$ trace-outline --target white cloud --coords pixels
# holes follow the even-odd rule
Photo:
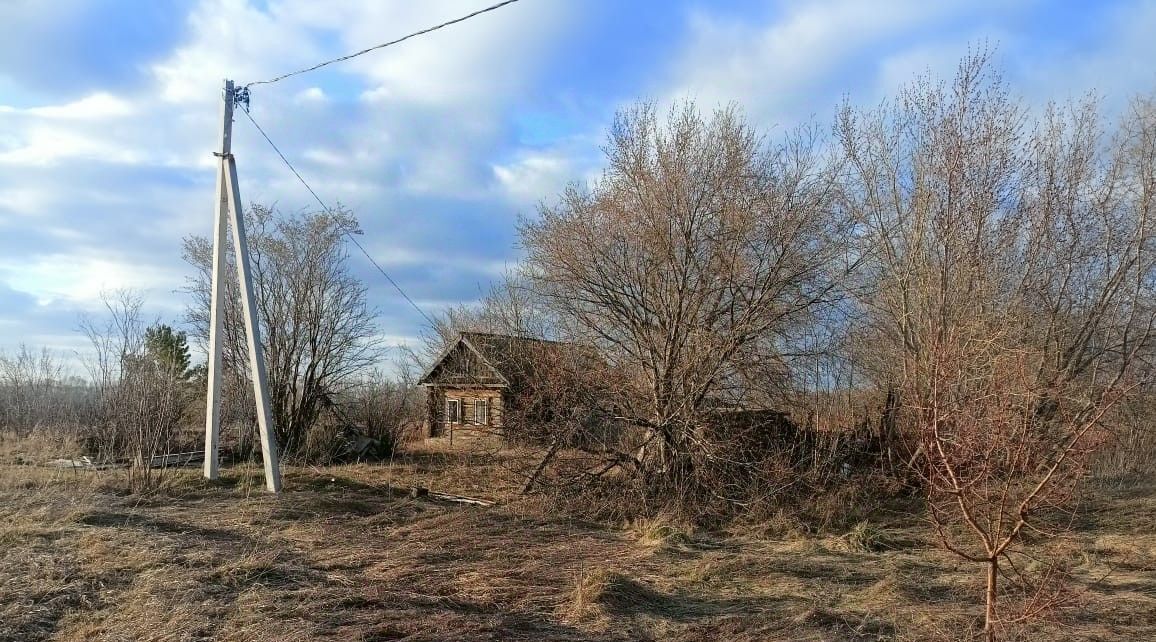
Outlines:
[[[23,108],[0,105],[0,112],[12,126],[0,136],[0,164],[19,166],[23,165],[45,167],[69,158],[83,158],[115,163],[137,163],[142,161],[144,155],[108,134],[122,127],[137,110],[128,100],[103,92],[98,92],[69,103]]]
[[[529,71],[541,64],[540,51],[569,24],[579,7],[549,1],[517,4],[343,63],[346,70],[363,76],[371,86],[385,89],[395,96],[422,103],[443,104],[471,99],[490,103],[507,101],[509,92],[524,86]],[[334,33],[343,45],[342,54],[358,50],[461,16],[492,3],[485,0],[430,0],[419,3],[389,3],[365,0],[328,4],[305,0],[288,0],[277,5],[276,13],[283,19]]]
[[[311,148],[306,150],[302,153],[303,158],[318,164],[325,165],[336,168],[345,167],[350,163],[351,159],[348,154],[335,150],[323,148]]]
[[[72,130],[38,125],[32,125],[23,132],[23,139],[15,145],[0,152],[0,165],[33,166],[45,167],[66,159],[88,159],[100,162],[130,164],[140,163],[144,157],[142,153],[129,147],[117,144],[114,140],[106,139]]]
[[[131,103],[125,100],[104,92],[97,92],[76,101],[60,105],[54,105],[21,109],[8,106],[0,105],[0,114],[25,115],[51,119],[80,120],[95,120],[132,115],[135,111]]]
[[[591,170],[578,167],[578,159],[564,148],[545,151],[532,151],[524,152],[515,160],[509,163],[492,165],[493,174],[501,191],[514,203],[523,207],[533,207],[543,200],[549,200],[558,195],[567,184],[580,178]]]
[[[45,208],[51,201],[50,196],[42,188],[27,186],[13,186],[5,189],[0,189],[0,203],[4,203],[7,211],[20,216],[33,217],[42,213]]]
[[[12,290],[30,295],[41,305],[68,303],[83,309],[93,309],[99,307],[101,292],[124,288],[144,290],[172,290],[172,284],[180,282],[180,275],[171,270],[151,266],[148,270],[130,260],[113,258],[96,251],[89,250],[24,257],[22,261],[0,260],[0,280]]]
[[[946,21],[968,11],[1013,11],[1016,3],[906,0],[863,2],[856,0],[827,0],[819,2],[790,3],[767,24],[759,25],[700,12],[690,15],[690,42],[674,64],[661,99],[667,104],[689,98],[709,109],[735,101],[749,114],[767,125],[793,125],[816,115],[827,116],[841,93],[865,85],[873,90],[877,67],[887,57],[876,49],[881,45],[902,48],[891,41],[900,36],[915,37],[922,31],[935,35]]]
[[[219,88],[226,77],[242,83],[262,79],[285,69],[320,57],[322,53],[314,43],[306,24],[281,18],[277,13],[265,13],[244,0],[203,0],[188,17],[190,38],[166,59],[151,66],[158,83],[160,95],[166,101],[177,103],[212,103],[219,100]]]
[[[393,96],[393,92],[387,87],[382,85],[362,92],[359,96],[360,100],[368,104],[382,104],[389,100]]]
[[[292,160],[304,158],[315,164],[309,181],[326,182],[326,173],[340,171],[378,175],[408,193],[475,198],[483,194],[489,171],[484,157],[502,143],[504,110],[528,90],[543,58],[538,51],[552,46],[552,36],[568,27],[567,19],[575,9],[546,2],[515,5],[391,47],[276,84],[253,86],[253,115]],[[324,4],[308,0],[280,0],[263,11],[242,0],[206,0],[190,14],[187,40],[152,68],[163,97],[186,114],[196,110],[195,127],[183,127],[182,138],[195,130],[211,141],[221,78],[227,76],[241,82],[265,79],[396,37],[486,6],[485,0],[444,0],[419,3],[385,3],[369,0]],[[277,160],[266,163],[261,148],[243,158],[247,175],[269,185],[282,171]],[[248,142],[244,118],[237,118],[238,141]],[[323,198],[347,201],[347,194],[326,193]],[[253,161],[263,164],[255,175]]]
[[[324,91],[318,87],[310,87],[297,93],[294,98],[295,102],[302,103],[323,103],[328,101],[328,97]]]

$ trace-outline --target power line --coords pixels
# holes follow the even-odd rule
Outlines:
[[[274,83],[293,76],[306,73],[335,63],[345,61],[362,55],[369,52],[391,46],[420,35],[438,30],[500,8],[518,1],[519,0],[505,0],[496,4],[455,19],[406,35],[400,38],[364,49],[357,52],[323,62],[307,68],[285,74],[266,80],[251,82],[243,86],[246,88],[257,85]]]
[[[248,109],[242,109],[241,112],[245,114],[248,119],[285,164],[314,198],[325,212],[332,212],[331,208],[325,204],[315,191],[301,175],[250,114]],[[343,233],[415,310],[432,326],[436,325],[432,318],[421,309],[416,303],[384,269],[377,262],[358,241],[351,233]]]

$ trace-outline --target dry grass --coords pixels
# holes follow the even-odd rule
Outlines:
[[[627,535],[631,537],[641,546],[652,549],[658,549],[664,547],[685,547],[693,542],[691,534],[692,528],[688,525],[671,516],[665,515],[660,515],[653,518],[641,518],[633,520],[628,526],[626,530]]]
[[[935,549],[910,514],[875,518],[839,534],[811,535],[787,528],[788,537],[697,533],[674,520],[661,518],[614,527],[552,517],[524,501],[480,509],[408,496],[409,485],[495,499],[508,498],[519,483],[498,454],[466,453],[432,442],[389,464],[287,470],[281,497],[265,495],[257,467],[232,467],[218,483],[204,482],[193,470],[169,475],[160,491],[143,497],[118,494],[118,473],[57,471],[14,463],[18,451],[32,457],[31,448],[0,447],[0,640],[673,640],[901,640],[962,639],[977,621],[980,594],[976,570]],[[1042,640],[1156,640],[1156,499],[1151,486],[1106,488],[1082,512],[1078,532],[1068,545],[1076,582],[1085,592],[1085,606],[1026,634]]]

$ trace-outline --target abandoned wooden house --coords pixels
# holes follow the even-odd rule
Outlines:
[[[476,332],[463,332],[442,351],[418,382],[427,389],[426,436],[439,437],[462,429],[502,431],[509,416],[518,410],[524,394],[538,384],[560,357],[570,352],[571,344],[524,337]]]

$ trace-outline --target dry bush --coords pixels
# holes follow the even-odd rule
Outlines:
[[[693,530],[693,525],[680,521],[676,516],[660,514],[649,518],[643,517],[634,519],[627,525],[626,532],[628,536],[633,538],[641,547],[654,548],[671,546],[676,547],[690,543]]]
[[[414,425],[420,425],[423,406],[421,392],[412,383],[413,377],[404,369],[396,377],[390,378],[379,372],[373,373],[330,401],[327,411],[319,416],[307,434],[300,451],[301,460],[317,464],[327,464],[341,461],[362,460],[372,461],[392,458],[405,442],[416,439]]]
[[[378,441],[378,449],[374,455],[380,458],[390,456],[404,443],[414,438],[413,425],[421,423],[422,397],[420,391],[413,386],[412,380],[403,377],[398,380],[374,379],[362,384],[349,395],[350,399],[342,408],[342,417],[366,436]]]
[[[106,462],[124,462],[130,464],[129,485],[135,491],[150,489],[159,481],[160,472],[153,468],[153,457],[181,449],[186,416],[197,398],[188,364],[188,354],[183,335],[159,324],[146,326],[142,318],[143,298],[137,293],[124,290],[102,295],[108,315],[103,319],[84,318],[81,327],[93,346],[85,361],[97,396],[93,422],[85,427],[80,436],[82,446],[99,460]]]
[[[15,353],[10,355],[0,352],[0,432],[9,432],[19,436],[48,432],[74,434],[80,426],[91,422],[95,397],[93,389],[87,382],[77,376],[70,376],[59,357],[46,349],[36,350],[22,344]]]
[[[1117,406],[1104,421],[1107,431],[1105,447],[1094,462],[1094,474],[1101,480],[1126,483],[1130,480],[1149,479],[1156,473],[1156,398],[1149,392],[1144,392],[1124,401]]]
[[[984,631],[988,640],[1065,602],[1062,573],[1050,564],[1032,569],[1036,535],[1068,531],[1077,490],[1109,433],[1106,423],[1114,407],[1139,388],[1149,374],[1141,366],[1152,352],[1156,305],[1152,285],[1156,276],[1156,110],[1150,102],[1138,101],[1109,138],[1094,101],[1050,107],[1036,120],[1009,92],[983,51],[965,58],[950,84],[921,78],[877,110],[842,109],[835,127],[847,160],[846,206],[858,215],[863,266],[857,271],[862,343],[873,346],[865,364],[876,384],[898,392],[898,423],[920,446],[913,463],[924,480],[930,512],[942,545],[986,572]],[[1015,610],[996,608],[1002,583],[1011,591],[1028,592]]]

